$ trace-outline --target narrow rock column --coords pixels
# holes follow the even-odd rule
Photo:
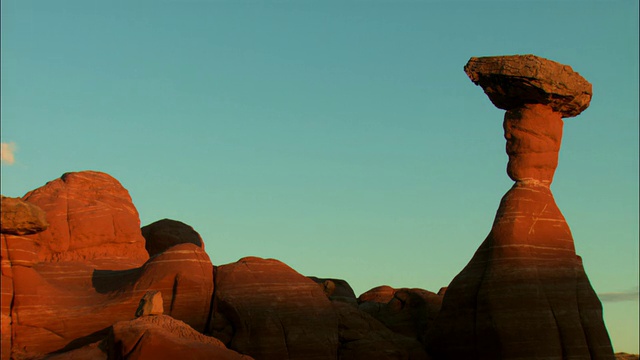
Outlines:
[[[495,106],[507,110],[503,122],[508,157],[507,174],[516,182],[502,199],[490,232],[469,263],[453,280],[445,293],[441,311],[427,336],[428,350],[435,359],[613,359],[613,352],[602,314],[602,307],[586,276],[581,260],[576,254],[570,229],[554,200],[550,188],[557,165],[562,136],[563,118],[575,116],[588,107],[591,97],[591,85],[568,66],[531,55],[471,58],[464,70],[474,83],[481,86]]]

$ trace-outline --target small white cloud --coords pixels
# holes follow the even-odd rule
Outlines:
[[[1,162],[5,164],[11,165],[14,164],[15,160],[14,154],[17,148],[15,144],[16,143],[11,142],[9,143],[1,143],[1,152],[0,150],[1,158]]]

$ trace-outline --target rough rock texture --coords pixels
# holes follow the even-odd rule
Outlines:
[[[321,288],[313,281],[295,271],[280,261],[247,256],[235,263],[216,267],[214,310],[211,322],[211,334],[222,340],[229,348],[259,359],[335,359],[338,352],[338,319],[333,307]]]
[[[441,311],[428,333],[428,350],[437,359],[613,359],[614,355],[602,315],[602,306],[584,271],[581,260],[576,254],[570,229],[555,202],[549,186],[557,163],[563,116],[575,116],[589,104],[584,89],[590,88],[567,67],[535,57],[515,57],[471,59],[465,69],[474,82],[479,83],[497,106],[508,108],[504,126],[509,158],[508,173],[516,182],[501,200],[492,229],[467,266],[452,281],[444,295]],[[550,97],[533,97],[527,87],[533,87],[536,93],[549,93]],[[499,69],[510,76],[497,75],[486,69]],[[560,90],[576,96],[559,96]],[[509,95],[495,97],[496,93]],[[509,105],[502,102],[511,99]]]
[[[26,235],[35,234],[45,230],[49,225],[46,220],[46,216],[43,210],[37,206],[24,201],[20,199],[0,196],[1,208],[1,220],[0,225],[2,234],[21,235]]]
[[[227,349],[223,343],[217,339],[206,336],[196,331],[183,322],[164,315],[141,317],[135,320],[119,322],[113,325],[106,340],[106,347],[109,351],[109,359],[198,359],[207,360],[211,359],[222,360],[251,360],[252,358]]]
[[[149,290],[161,291],[163,295],[164,313],[185,322],[199,331],[203,331],[210,308],[210,302],[213,292],[213,267],[206,253],[200,248],[192,244],[180,244],[149,260],[142,267],[126,270],[101,270],[76,262],[39,263],[32,267],[13,266],[15,296],[12,309],[13,325],[13,352],[16,357],[22,354],[44,354],[54,351],[71,350],[99,340],[114,322],[134,318],[141,297]]]
[[[1,359],[8,359],[10,356],[11,348],[12,344],[11,339],[11,327],[12,323],[11,312],[11,307],[14,292],[13,285],[13,276],[11,258],[10,254],[16,259],[20,259],[22,253],[19,248],[10,253],[7,245],[7,237],[22,239],[22,235],[26,235],[35,234],[45,230],[48,226],[45,214],[39,207],[19,199],[0,196],[1,208],[1,251],[0,255],[1,269],[1,322],[0,337]],[[22,244],[25,242],[19,241],[13,243]]]
[[[618,360],[639,360],[640,358],[640,356],[637,354],[620,353],[616,353],[615,355],[615,359]]]
[[[162,295],[160,291],[148,291],[141,299],[136,312],[135,316],[138,317],[152,315],[161,315],[164,311]]]
[[[414,289],[407,288],[395,289],[388,286],[380,286],[363,293],[358,299],[359,309],[374,317],[391,330],[397,333],[417,340],[423,343],[425,342],[424,336],[428,328],[434,321],[440,309],[442,301],[442,296],[426,290],[413,288]]]
[[[592,85],[570,67],[556,62],[533,55],[514,55],[512,56],[503,56],[471,58],[464,68],[465,72],[476,85],[480,85],[496,107],[506,110],[517,108],[525,104],[542,104],[548,106],[565,117],[574,117],[588,107],[592,96]]]
[[[81,261],[85,263],[91,262],[104,268],[112,264],[121,268],[140,266],[149,258],[145,248],[145,241],[141,234],[139,217],[127,190],[115,179],[107,174],[93,171],[65,173],[61,178],[49,182],[45,185],[26,194],[23,199],[40,207],[45,211],[49,227],[45,232],[29,237],[37,250],[37,261],[45,262],[62,261]],[[15,248],[10,243],[9,248]]]
[[[199,234],[190,226],[179,221],[168,219],[163,219],[143,227],[141,230],[142,234],[146,241],[145,246],[149,256],[153,256],[162,252],[172,246],[184,243],[192,243],[204,249],[204,244]]]
[[[89,345],[100,339],[114,322],[133,318],[141,297],[148,291],[161,291],[164,305],[163,312],[187,323],[200,331],[204,330],[210,311],[213,292],[213,267],[208,256],[200,246],[185,243],[169,247],[149,260],[139,225],[138,214],[126,190],[115,179],[104,173],[89,172],[69,173],[25,195],[24,199],[44,209],[49,226],[48,230],[32,235],[14,235],[2,234],[2,267],[3,357],[24,358],[41,356],[55,351],[65,352],[67,357],[94,351]],[[11,346],[6,346],[9,333],[11,337]]]

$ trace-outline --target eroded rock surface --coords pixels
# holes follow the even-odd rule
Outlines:
[[[214,310],[211,325],[212,335],[222,340],[230,348],[244,354],[260,359],[335,359],[338,349],[338,319],[331,303],[320,287],[312,280],[298,273],[280,261],[247,256],[235,263],[220,266],[216,268]]]
[[[1,263],[1,315],[0,346],[2,359],[9,359],[12,345],[11,330],[12,323],[11,308],[14,293],[12,263],[12,258],[16,264],[24,258],[30,258],[33,250],[32,243],[28,240],[24,240],[23,236],[35,234],[45,230],[48,226],[45,213],[40,208],[21,199],[0,196],[1,208],[1,229],[0,233],[1,247],[0,259]],[[12,243],[15,247],[9,251],[8,243]]]
[[[1,208],[1,220],[0,225],[2,234],[19,235],[26,235],[35,234],[46,230],[49,225],[46,219],[46,215],[42,209],[35,205],[18,198],[13,198],[0,196]]]
[[[211,359],[222,360],[252,360],[250,356],[243,355],[226,348],[222,342],[215,338],[204,335],[196,331],[183,322],[165,315],[143,317],[130,321],[122,321],[113,325],[107,338],[105,346],[108,350],[110,359],[182,359],[207,360]]]
[[[23,199],[38,206],[45,211],[47,220],[50,225],[47,230],[31,237],[37,252],[37,262],[72,261],[91,262],[101,267],[116,266],[122,268],[141,266],[149,257],[145,247],[145,241],[141,234],[139,217],[128,192],[119,182],[108,174],[92,171],[65,173],[61,178],[49,182],[43,186],[26,194]]]

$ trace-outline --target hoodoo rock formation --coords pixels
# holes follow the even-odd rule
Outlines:
[[[441,310],[434,325],[428,332],[428,349],[436,359],[614,359],[611,343],[602,318],[602,307],[584,271],[580,257],[576,253],[570,229],[555,202],[550,187],[557,164],[562,134],[563,118],[575,116],[588,107],[591,96],[591,85],[568,66],[531,55],[472,58],[465,67],[465,71],[473,82],[481,86],[494,104],[507,111],[503,122],[509,160],[506,172],[516,182],[502,199],[492,229],[469,263],[451,283],[444,296]]]

